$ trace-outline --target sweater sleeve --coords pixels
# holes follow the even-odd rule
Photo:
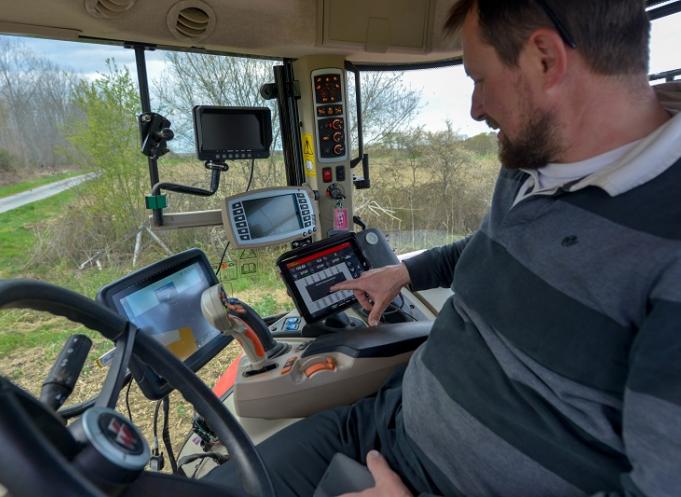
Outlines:
[[[471,236],[469,236],[446,246],[431,249],[421,254],[403,261],[409,273],[413,290],[422,290],[439,287],[447,288],[452,284],[455,266],[460,256],[467,244]]]
[[[681,495],[681,264],[674,270],[668,271],[651,295],[646,316],[632,347],[629,359],[630,366],[624,398],[623,411],[623,437],[626,453],[632,467],[629,473],[622,475],[621,481],[624,494],[628,497],[669,497]],[[603,492],[596,496],[613,497],[620,494]]]

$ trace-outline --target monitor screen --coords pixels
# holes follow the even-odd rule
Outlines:
[[[294,194],[289,194],[266,198],[244,200],[242,203],[247,222],[250,229],[251,238],[261,238],[279,234],[287,233],[301,229],[303,225],[298,206],[298,202]]]
[[[195,262],[156,281],[147,283],[143,286],[135,286],[127,288],[113,295],[113,300],[118,311],[123,314],[143,332],[151,336],[182,360],[186,360],[219,335],[221,334],[207,322],[200,310],[200,301],[203,291],[210,286],[209,282],[199,262]]]
[[[348,307],[356,302],[352,291],[340,291],[331,293],[330,288],[335,284],[346,280],[358,278],[369,267],[354,238],[348,237],[335,243],[328,241],[321,242],[318,249],[314,249],[314,245],[306,247],[297,255],[290,255],[280,260],[279,264],[284,280],[291,292],[297,307],[308,322],[317,321]]]
[[[266,148],[262,139],[259,120],[254,114],[239,114],[231,115],[216,113],[205,113],[201,121],[201,127],[203,139],[203,149],[208,150],[253,150]]]
[[[271,111],[266,107],[234,107],[212,106],[197,106],[193,108],[194,126],[198,159],[221,163],[227,160],[265,158],[269,157],[272,138]]]

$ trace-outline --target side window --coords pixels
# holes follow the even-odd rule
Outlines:
[[[475,122],[468,114],[473,87],[460,65],[446,68],[406,71],[398,73],[366,72],[362,74],[362,94],[365,137],[365,151],[370,157],[372,185],[370,189],[356,191],[355,210],[369,226],[378,227],[386,233],[398,255],[447,243],[476,231],[489,205],[499,167],[497,157],[497,138],[484,123]]]
[[[678,55],[679,35],[679,26],[681,26],[681,12],[676,14],[652,21],[650,53],[650,74],[662,76],[658,81],[663,81],[664,79],[675,80],[681,79],[681,60]]]

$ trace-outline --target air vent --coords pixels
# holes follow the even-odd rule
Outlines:
[[[178,3],[173,6],[168,13],[167,18],[167,24],[169,29],[176,38],[185,41],[198,41],[207,38],[213,31],[215,27],[215,14],[211,7],[199,0],[187,0]]]
[[[110,19],[120,17],[123,15],[134,6],[137,0],[85,0],[85,7],[88,13],[93,17]]]

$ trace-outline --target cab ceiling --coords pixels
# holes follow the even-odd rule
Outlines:
[[[65,40],[94,39],[118,42],[135,42],[170,47],[187,48],[281,58],[297,58],[308,55],[327,54],[344,55],[348,61],[360,64],[412,64],[441,61],[461,56],[457,38],[444,36],[442,29],[448,11],[455,0],[136,0],[2,0],[3,6],[0,12],[0,32]]]

